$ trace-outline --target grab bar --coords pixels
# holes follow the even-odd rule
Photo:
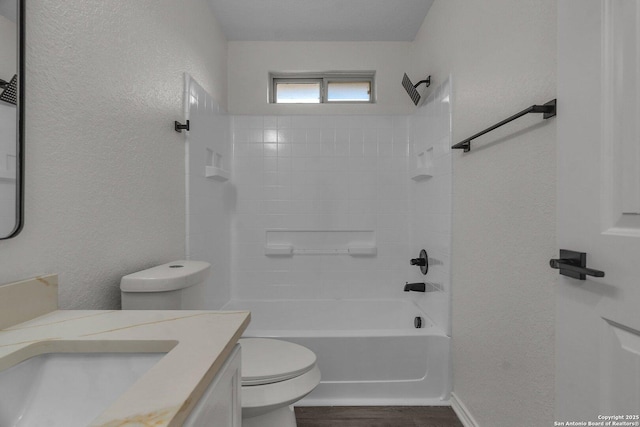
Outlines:
[[[534,105],[480,132],[452,146],[451,149],[463,149],[464,152],[469,152],[471,148],[471,141],[508,123],[518,118],[530,113],[542,113],[544,119],[547,119],[556,116],[556,98],[542,105]]]

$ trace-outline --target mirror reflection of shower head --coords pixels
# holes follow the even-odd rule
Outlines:
[[[1,79],[0,89],[3,89],[2,93],[0,93],[0,101],[2,101],[15,105],[17,104],[17,75],[14,75],[10,82],[7,82]]]
[[[431,76],[429,76],[424,80],[420,81],[414,85],[409,78],[405,72],[402,82],[402,84],[405,89],[413,102],[417,106],[419,102],[421,97],[418,91],[417,92],[417,87],[421,84],[426,84],[426,87],[429,87],[431,82]]]

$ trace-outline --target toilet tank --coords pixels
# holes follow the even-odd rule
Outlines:
[[[203,283],[208,277],[210,270],[210,264],[202,261],[180,260],[168,263],[130,274],[122,277],[120,284],[123,310],[175,310],[188,308],[183,306],[183,298],[187,288]]]

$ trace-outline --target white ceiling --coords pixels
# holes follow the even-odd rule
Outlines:
[[[413,41],[434,0],[210,0],[214,13],[224,32],[227,39],[231,41]]]

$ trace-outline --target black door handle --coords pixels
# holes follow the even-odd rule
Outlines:
[[[551,268],[558,269],[560,274],[580,280],[586,280],[586,276],[603,277],[606,275],[603,271],[592,269],[586,267],[586,253],[560,249],[560,259],[551,259],[549,262]]]

